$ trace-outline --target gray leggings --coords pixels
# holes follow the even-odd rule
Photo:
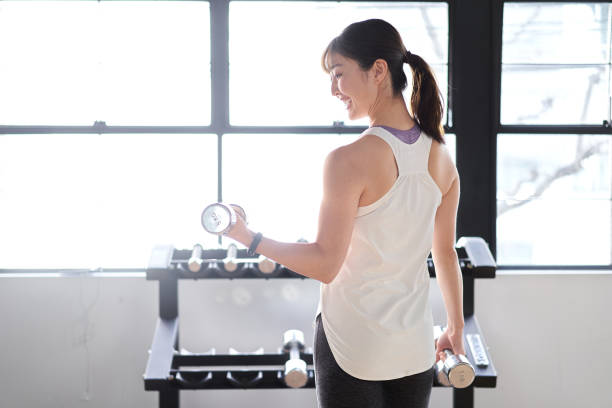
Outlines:
[[[434,367],[424,372],[396,379],[383,381],[369,381],[356,378],[343,371],[338,365],[329,347],[321,320],[320,313],[316,319],[313,353],[317,399],[319,408],[387,408],[391,407],[412,408],[424,408],[428,407],[434,376]]]

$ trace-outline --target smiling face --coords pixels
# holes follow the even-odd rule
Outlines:
[[[354,120],[369,115],[370,110],[376,99],[378,85],[374,79],[374,74],[373,69],[367,71],[363,71],[355,60],[348,58],[336,53],[330,53],[327,57],[327,65],[331,79],[331,92],[333,96],[337,97],[344,103],[347,110],[349,119]]]

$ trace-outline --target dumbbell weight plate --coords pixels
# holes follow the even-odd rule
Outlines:
[[[436,363],[435,367],[436,377],[439,384],[443,386],[450,387],[451,385],[444,369],[444,363],[441,359]]]
[[[308,379],[308,375],[306,362],[300,359],[291,359],[286,362],[285,366],[284,379],[286,385],[292,388],[300,388],[307,384]]]
[[[308,380],[307,364],[300,357],[299,352],[304,349],[304,335],[302,331],[298,330],[287,330],[283,336],[283,348],[285,351],[289,351],[290,359],[285,363],[284,380],[287,385],[292,388],[299,388],[304,386]]]
[[[445,367],[444,371],[446,372],[451,385],[456,388],[465,388],[471,385],[475,378],[475,373],[473,368],[465,356],[461,355],[452,355],[451,357],[447,358],[444,365]]]
[[[264,257],[265,256],[260,256],[259,261],[254,263],[254,267],[255,267],[254,271],[256,275],[265,278],[270,278],[278,276],[282,271],[282,266],[269,259]]]
[[[246,220],[246,214],[243,208],[235,204],[214,203],[207,206],[203,211],[201,215],[201,222],[203,227],[207,232],[218,235],[222,235],[230,230],[237,220],[238,213]]]
[[[231,270],[231,266],[229,271],[221,261],[219,264],[220,269],[219,276],[223,277],[224,278],[238,278],[244,276],[247,271],[244,264],[237,264],[235,269]]]

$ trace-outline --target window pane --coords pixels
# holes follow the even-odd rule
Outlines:
[[[349,122],[342,103],[331,95],[330,78],[321,70],[320,59],[323,51],[330,41],[351,23],[371,18],[382,18],[397,27],[408,49],[421,56],[436,69],[437,78],[446,100],[448,51],[448,7],[446,3],[286,2],[249,2],[230,2],[230,122],[234,125],[330,125],[335,121],[343,121],[347,125],[368,126],[367,118]],[[411,91],[411,74],[409,66],[405,65],[404,69],[409,79],[409,85],[405,93],[409,98]]]
[[[91,125],[95,120],[104,121],[109,125],[210,125],[210,42],[209,3],[204,1],[139,1],[135,2],[45,1],[1,1],[0,7],[0,54],[0,125]]]
[[[217,199],[217,137],[213,135],[59,135],[6,135],[0,138],[0,231],[0,264],[2,268],[137,268],[146,267],[153,245],[173,244],[178,248],[187,248],[198,242],[211,246],[216,244],[216,237],[205,233],[200,222],[200,214],[206,204]]]
[[[501,123],[506,124],[601,124],[605,120],[610,120],[610,41],[611,11],[610,4],[593,3],[573,4],[505,3],[502,54]]]
[[[540,3],[530,4],[505,3],[504,8],[503,51],[503,63],[528,63],[569,64],[573,63],[582,64],[600,64],[609,62],[610,54],[609,30],[610,18],[610,4],[594,3],[575,4],[570,3],[562,4],[544,4]]]
[[[611,211],[610,136],[584,135],[499,135],[498,140],[497,219],[497,260],[499,264],[522,265],[607,265],[611,263]]]
[[[608,108],[609,66],[576,67],[552,66],[515,65],[503,67],[502,80],[501,121],[505,124],[602,124],[604,119],[608,119]]]
[[[223,135],[223,191],[224,201],[242,205],[246,212],[250,227],[254,230],[261,231],[266,235],[285,242],[294,242],[301,238],[314,242],[318,226],[318,216],[322,196],[323,166],[326,155],[335,148],[349,143],[357,139],[358,135],[316,134],[300,135]]]

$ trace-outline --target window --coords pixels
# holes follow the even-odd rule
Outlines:
[[[0,65],[0,124],[8,125],[89,125],[98,120],[110,125],[210,125],[210,50],[209,3],[197,1],[176,3],[171,1],[114,2],[64,1],[1,1],[0,9],[0,51],[2,58]]]
[[[329,77],[323,74],[320,64],[321,55],[329,42],[351,23],[371,18],[381,18],[392,24],[400,33],[407,49],[423,57],[435,72],[441,92],[446,96],[448,84],[448,7],[445,3],[387,2],[269,2],[231,1],[230,6],[230,37],[229,41],[230,57],[230,121],[232,125],[260,126],[330,126],[337,120],[351,126],[368,126],[367,118],[355,121],[348,120],[342,104],[335,98],[331,98]],[[404,93],[406,101],[410,100],[412,79],[410,66],[404,65],[409,85]]]
[[[3,135],[0,139],[0,204],[0,247],[0,265],[4,268],[141,268],[146,265],[154,245],[173,244],[179,249],[200,241],[209,246],[215,245],[215,237],[202,233],[199,216],[205,204],[216,200],[217,180],[217,137],[213,135],[106,134],[102,135],[79,134],[59,135]]]
[[[611,213],[610,134],[591,134],[591,129],[610,121],[611,103],[611,3],[516,3],[506,2],[503,9],[503,29],[501,99],[501,130],[497,140],[497,258],[499,264],[514,265],[611,265]]]
[[[498,136],[498,173],[497,222],[498,246],[497,262],[501,264],[540,265],[581,265],[587,263],[594,265],[607,265],[611,264],[610,251],[612,245],[610,233],[612,221],[610,159],[610,137],[606,135],[549,135],[527,134],[503,134]]]
[[[610,120],[610,4],[518,4],[506,3],[504,8],[502,78],[501,122],[505,124],[601,124],[605,120]]]
[[[329,77],[320,69],[320,57],[327,43],[351,22],[374,17],[384,18],[397,27],[408,49],[424,58],[434,68],[443,96],[448,95],[449,33],[449,8],[447,2],[270,2],[230,1],[228,10],[208,1],[81,2],[77,1],[0,1],[0,37],[11,39],[0,43],[0,89],[0,216],[1,240],[0,269],[114,269],[146,267],[152,246],[167,243],[185,249],[198,242],[209,248],[220,244],[216,237],[204,233],[198,220],[205,205],[219,199],[244,205],[253,228],[259,226],[273,237],[290,242],[302,238],[314,241],[321,197],[323,161],[331,149],[350,142],[367,126],[367,120],[348,121],[342,103],[330,95]],[[226,27],[229,35],[227,54],[214,42]],[[230,78],[210,75],[225,64]],[[409,85],[404,94],[408,100],[411,94],[411,69],[405,66]],[[452,132],[446,135],[449,150],[454,154],[455,138]],[[225,92],[230,105],[210,103]]]
[[[0,125],[42,127],[38,134],[28,133],[31,127],[12,135],[9,127],[0,138],[0,240],[0,268],[141,268],[146,265],[153,245],[167,243],[186,246],[207,239],[198,227],[201,207],[217,198],[217,136],[208,134],[160,134],[136,128],[134,133],[67,133],[47,126],[90,126],[99,119],[110,126],[210,125],[210,19],[208,2],[169,2],[1,1],[0,7],[0,48]]]

